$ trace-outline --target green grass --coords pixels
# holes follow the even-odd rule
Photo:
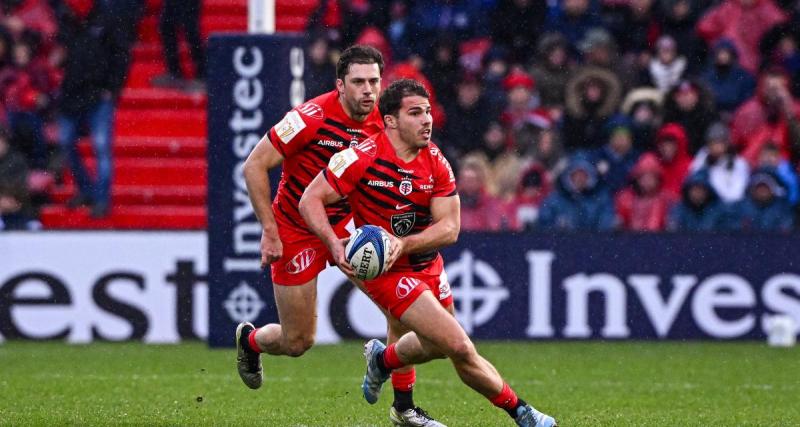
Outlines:
[[[133,343],[72,346],[55,343],[0,343],[0,425],[189,425],[346,426],[389,425],[387,414],[392,396],[388,386],[379,403],[371,407],[362,400],[359,387],[363,369],[360,343],[316,347],[300,359],[265,358],[266,383],[258,392],[247,389],[240,381],[234,368],[234,350],[210,350],[200,343],[166,346],[152,346]],[[478,348],[499,370],[523,398],[558,418],[562,426],[739,426],[800,426],[800,349],[774,349],[758,343],[506,343],[478,342]],[[513,424],[504,413],[461,384],[447,361],[436,361],[418,368],[416,402],[450,426],[508,426]]]

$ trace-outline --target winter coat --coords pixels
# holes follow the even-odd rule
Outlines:
[[[707,148],[702,148],[694,159],[690,167],[690,172],[694,173],[703,170],[708,170],[709,182],[721,200],[726,203],[730,203],[740,201],[744,196],[750,174],[750,168],[743,158],[737,155],[731,153],[723,156],[715,161],[709,160]]]
[[[559,177],[557,189],[549,196],[544,201],[539,212],[537,227],[544,230],[586,231],[609,231],[615,227],[615,218],[612,201],[609,195],[598,183],[598,177],[594,167],[587,159],[578,156],[573,158],[566,170]],[[589,187],[582,192],[578,192],[572,185],[569,178],[570,174],[577,169],[583,169],[589,176]]]
[[[604,144],[604,131],[608,120],[615,112],[621,100],[622,87],[618,78],[608,70],[596,67],[582,67],[569,82],[566,91],[566,115],[563,126],[563,136],[564,146],[568,149],[589,149],[598,148]],[[605,97],[592,110],[588,109],[582,98],[582,91],[586,84],[592,80],[599,81],[605,88]]]
[[[669,211],[676,200],[675,196],[666,191],[661,187],[653,194],[643,194],[635,182],[638,178],[647,173],[655,173],[662,181],[664,172],[655,155],[651,153],[644,154],[631,172],[631,185],[618,194],[615,201],[616,212],[620,222],[621,228],[634,231],[661,231],[666,228],[667,218]]]
[[[763,35],[772,27],[787,21],[788,17],[772,0],[753,0],[754,5],[750,7],[744,7],[740,0],[727,0],[709,10],[700,20],[697,25],[698,34],[710,44],[722,38],[729,38],[737,48],[740,54],[740,62],[743,68],[752,73],[756,73],[760,64],[759,43]]]
[[[720,201],[715,191],[708,181],[708,174],[704,171],[692,175],[687,179],[683,186],[681,202],[676,205],[671,211],[668,220],[667,228],[672,231],[717,231],[726,229],[728,225],[727,209]],[[689,188],[696,184],[700,184],[706,187],[709,193],[709,199],[705,205],[701,206],[694,206],[689,202],[688,193]]]
[[[726,39],[720,39],[714,46],[709,63],[701,76],[702,80],[714,95],[715,102],[718,110],[732,112],[740,105],[752,96],[755,90],[756,84],[754,77],[738,64],[738,52],[732,42]],[[732,52],[734,57],[730,68],[723,70],[719,69],[714,63],[717,52],[722,49],[726,49]]]
[[[775,171],[770,169],[762,169],[753,173],[748,188],[748,195],[744,200],[732,206],[733,228],[742,230],[765,231],[790,231],[793,226],[793,218],[794,214],[790,205],[786,198],[786,189],[781,185],[780,180]],[[773,199],[768,203],[762,204],[753,199],[749,191],[761,183],[768,185],[773,192]]]
[[[677,152],[671,162],[659,157],[660,164],[664,172],[663,181],[663,189],[668,192],[676,196],[680,194],[683,183],[689,171],[692,159],[688,152],[688,139],[682,126],[675,123],[668,123],[661,128],[657,135],[656,140],[669,139],[674,139],[677,143]]]

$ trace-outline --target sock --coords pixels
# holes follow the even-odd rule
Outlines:
[[[403,373],[396,372],[392,372],[391,377],[394,393],[394,400],[393,404],[394,408],[400,412],[414,408],[413,395],[413,388],[415,381],[415,371],[413,368],[411,371]]]
[[[248,335],[247,339],[248,345],[244,347],[249,350],[256,353],[262,353],[262,351],[255,341],[256,333],[259,329],[253,329]]]
[[[382,363],[378,365],[384,367],[386,373],[387,373],[394,369],[400,368],[406,365],[402,362],[401,362],[396,352],[396,344],[391,344],[385,349],[380,358]]]
[[[505,410],[512,418],[516,418],[517,414],[517,410],[520,406],[524,406],[526,404],[523,400],[518,398],[516,394],[507,383],[504,383],[503,388],[498,395],[490,399],[493,404],[498,407]]]

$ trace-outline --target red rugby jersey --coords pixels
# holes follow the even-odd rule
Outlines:
[[[381,132],[353,148],[345,150],[333,157],[328,166],[323,172],[330,185],[342,196],[347,196],[353,209],[354,221],[357,227],[366,224],[380,226],[399,237],[418,233],[429,227],[432,222],[430,207],[432,197],[451,197],[457,194],[454,175],[451,167],[437,146],[432,143],[426,148],[422,149],[412,161],[406,162],[398,158],[385,132]],[[440,256],[437,250],[425,253],[406,255],[397,260],[393,267],[394,271],[420,271],[428,267]]]
[[[281,121],[271,128],[267,135],[272,144],[284,157],[282,174],[277,193],[273,201],[273,209],[276,221],[280,226],[292,228],[299,232],[308,232],[308,229],[298,210],[299,201],[305,189],[319,172],[324,169],[333,155],[352,146],[383,130],[383,121],[377,108],[362,122],[355,121],[347,115],[338,99],[338,92],[334,90],[308,101],[288,112]],[[325,208],[331,223],[335,225],[349,219],[350,215],[350,207],[346,200]]]

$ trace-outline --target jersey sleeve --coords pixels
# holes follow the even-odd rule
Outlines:
[[[304,113],[303,104],[287,113],[282,119],[270,129],[267,135],[271,143],[284,158],[289,156],[302,149],[311,142],[321,124],[321,121]]]
[[[332,156],[327,167],[323,171],[324,176],[329,183],[339,195],[345,196],[354,191],[359,181],[364,174],[370,162],[370,158],[361,153],[353,148],[348,148]]]
[[[433,159],[433,167],[434,185],[432,197],[449,197],[457,194],[455,179],[454,173],[451,166],[439,149],[434,147],[431,151]]]

